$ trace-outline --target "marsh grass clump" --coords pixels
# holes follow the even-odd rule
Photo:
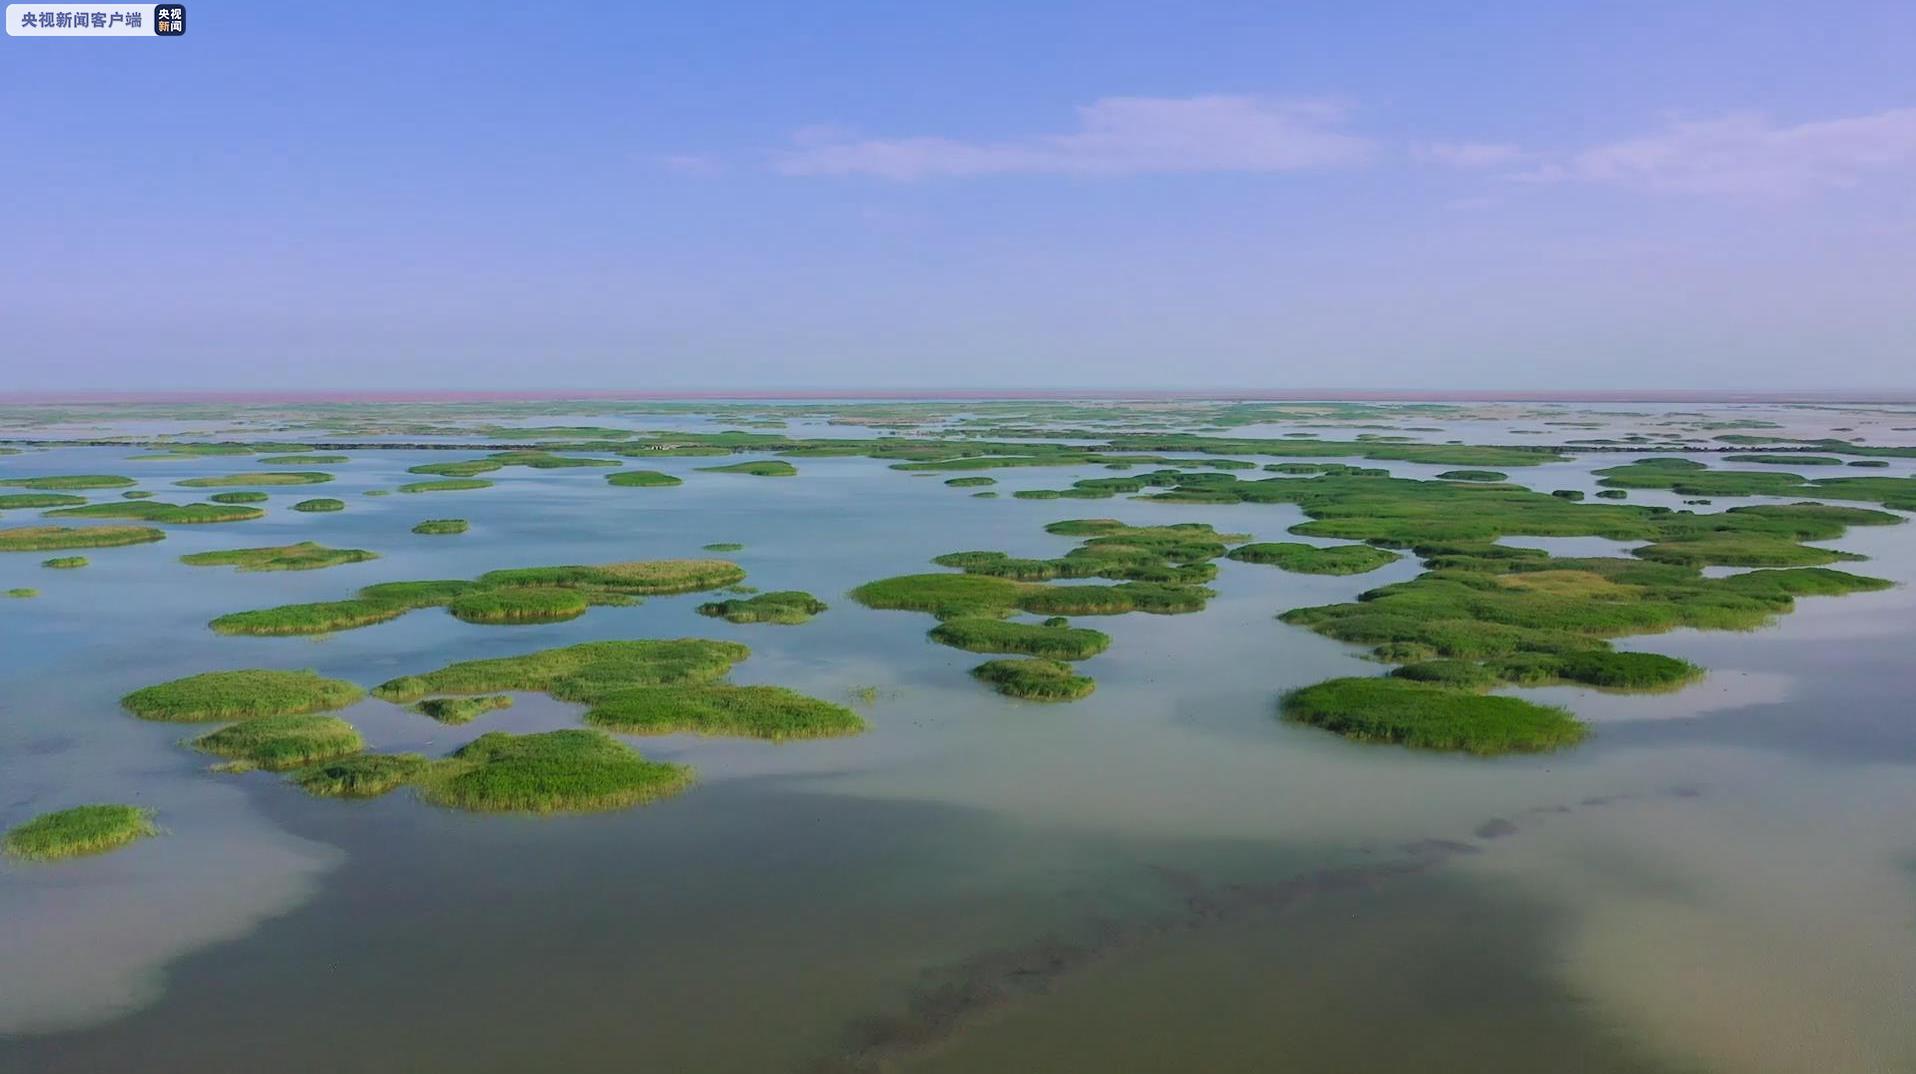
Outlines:
[[[0,510],[17,509],[42,509],[86,504],[86,497],[56,493],[20,493],[0,495]]]
[[[466,479],[455,478],[449,479],[406,483],[398,486],[396,492],[411,494],[446,491],[459,491],[483,489],[492,487],[493,482],[482,479]]]
[[[174,722],[194,722],[248,720],[273,716],[304,714],[341,708],[357,702],[364,694],[357,685],[341,680],[325,678],[310,670],[245,669],[202,673],[135,690],[122,698],[122,706],[141,719]]]
[[[87,475],[54,475],[0,480],[0,486],[27,488],[40,491],[123,488],[135,485],[135,480],[124,476],[91,474]]]
[[[245,486],[288,486],[324,483],[334,480],[334,475],[320,471],[266,471],[184,479],[174,483],[178,486],[186,488],[199,488]]]
[[[988,660],[970,671],[972,676],[990,685],[999,693],[1027,700],[1047,702],[1063,702],[1077,700],[1090,695],[1095,689],[1095,680],[1078,674],[1066,664],[1057,661],[1035,657]]]
[[[61,526],[34,526],[0,530],[0,551],[47,551],[80,548],[114,547],[164,540],[165,532],[148,527],[107,525],[83,527]]]
[[[1324,547],[1292,542],[1245,544],[1230,551],[1227,558],[1244,562],[1273,565],[1292,572],[1313,574],[1346,575],[1370,572],[1394,562],[1400,557],[1391,551],[1361,544]]]
[[[723,560],[699,559],[667,559],[623,562],[592,566],[566,566],[519,568],[492,571],[480,576],[479,584],[486,586],[548,585],[633,595],[664,595],[720,588],[743,580],[746,572],[736,564]]]
[[[148,499],[153,497],[156,493],[146,490],[129,490],[121,493],[123,499],[131,500]]]
[[[125,804],[86,804],[42,815],[7,831],[3,846],[8,855],[31,861],[51,861],[112,851],[142,838],[159,834],[150,811]]]
[[[180,505],[151,500],[100,503],[46,511],[45,517],[126,519],[163,524],[206,524],[245,521],[263,517],[264,511],[254,507],[206,503],[195,503]]]
[[[217,633],[251,635],[300,635],[321,634],[371,625],[396,618],[413,609],[408,604],[372,599],[349,599],[336,601],[288,605],[226,614],[213,619],[208,626]]]
[[[667,487],[683,485],[682,478],[662,472],[650,470],[628,470],[607,475],[606,480],[609,485],[620,487]]]
[[[246,720],[199,737],[192,742],[195,748],[240,762],[240,766],[280,771],[304,767],[360,752],[364,747],[364,740],[352,725],[336,717],[313,715],[282,715]]]
[[[1445,685],[1396,677],[1368,678],[1337,678],[1289,692],[1281,702],[1284,717],[1360,741],[1392,743],[1416,748],[1488,755],[1552,750],[1580,742],[1588,729],[1567,711],[1515,698],[1485,695]]]
[[[702,549],[706,551],[719,552],[734,552],[743,550],[746,546],[742,543],[732,542],[717,542],[703,545]]]
[[[1507,480],[1508,474],[1499,471],[1475,469],[1457,469],[1442,472],[1436,475],[1438,480],[1473,482],[1502,482]]]
[[[28,599],[35,598],[40,595],[39,590],[31,587],[16,587],[5,590],[5,596],[14,599]]]
[[[374,688],[373,695],[392,702],[410,702],[431,694],[478,694],[514,690],[546,692],[562,700],[590,702],[612,691],[637,686],[680,685],[708,682],[723,677],[735,663],[746,658],[751,650],[737,643],[686,638],[682,639],[591,642],[516,656],[460,662],[427,674],[393,679]]]
[[[1110,643],[1109,636],[1098,630],[1068,627],[1068,620],[1059,617],[1041,626],[983,618],[963,618],[949,620],[930,630],[929,637],[938,643],[971,652],[1024,654],[1055,660],[1085,660],[1104,651]]]
[[[421,797],[434,804],[482,812],[587,812],[624,808],[676,794],[690,786],[695,776],[689,766],[647,761],[638,752],[599,730],[576,729],[521,735],[494,732],[480,736],[447,759],[430,765],[416,780]]]
[[[255,491],[239,491],[213,494],[207,498],[213,502],[223,504],[247,504],[265,502],[269,499],[268,494]]]
[[[348,456],[333,454],[289,454],[283,455],[260,457],[254,461],[264,465],[295,466],[331,465],[349,462]]]
[[[803,591],[775,591],[758,594],[744,599],[732,599],[701,604],[696,610],[702,615],[722,618],[737,624],[762,623],[797,625],[828,609],[826,603]]]
[[[310,513],[333,512],[345,510],[346,506],[344,501],[334,498],[315,498],[299,501],[292,505],[291,510]]]
[[[53,569],[76,569],[88,566],[89,562],[88,558],[83,556],[52,557],[41,562],[42,567]]]
[[[363,754],[339,759],[301,769],[292,774],[291,780],[310,794],[321,797],[364,798],[378,797],[415,780],[427,771],[430,763],[424,756],[417,754]]]
[[[1014,610],[1025,593],[1038,587],[1026,583],[985,575],[953,573],[930,573],[893,577],[863,584],[852,590],[850,596],[859,603],[874,609],[928,612],[942,619],[970,616],[1001,618]]]
[[[424,535],[455,535],[469,532],[469,522],[464,519],[432,519],[419,522],[410,529],[413,534]]]
[[[588,606],[587,596],[576,590],[563,588],[513,587],[507,588],[473,590],[454,597],[447,606],[449,613],[463,621],[477,623],[547,623],[568,620],[584,614]]]
[[[179,561],[190,566],[232,566],[243,572],[286,571],[321,569],[333,566],[366,561],[378,558],[378,554],[367,550],[330,548],[311,541],[289,545],[202,552],[182,556]]]
[[[584,717],[589,723],[623,733],[638,734],[684,733],[750,737],[770,740],[805,739],[856,734],[866,729],[864,720],[848,708],[775,686],[719,684],[643,687],[617,691],[604,696],[591,707]]]
[[[988,476],[965,476],[947,479],[943,483],[948,486],[961,488],[989,486],[996,484],[996,479]]]
[[[704,472],[773,477],[784,476],[795,476],[798,472],[797,468],[790,463],[782,460],[757,460],[718,466],[702,467],[697,468]]]
[[[482,696],[427,698],[412,704],[414,710],[441,723],[452,725],[463,725],[485,713],[511,707],[513,703],[513,698],[505,693]]]

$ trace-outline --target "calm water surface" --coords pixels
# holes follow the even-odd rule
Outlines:
[[[1882,593],[1808,602],[1772,627],[1745,635],[1679,632],[1622,643],[1704,663],[1710,677],[1680,693],[1630,696],[1559,687],[1524,693],[1571,707],[1597,726],[1589,744],[1556,756],[1486,761],[1363,747],[1274,719],[1281,691],[1335,675],[1375,673],[1357,650],[1278,623],[1273,614],[1415,576],[1412,560],[1357,578],[1313,577],[1222,561],[1217,598],[1201,615],[1106,617],[1112,648],[1084,665],[1099,691],[1071,706],[1022,704],[981,690],[965,672],[981,658],[928,643],[929,617],[860,609],[843,592],[961,548],[1055,555],[1075,542],[1043,533],[1045,522],[1097,514],[1139,523],[1202,521],[1269,541],[1303,517],[1291,506],[1011,500],[1105,470],[1000,470],[995,501],[862,459],[805,459],[791,481],[695,473],[708,458],[643,463],[688,476],[679,489],[609,489],[601,471],[502,470],[487,491],[378,498],[422,453],[363,451],[326,487],[274,491],[265,520],[171,530],[164,543],[91,552],[86,570],[47,572],[33,553],[0,558],[0,588],[35,585],[43,596],[0,606],[0,825],[84,800],[120,800],[155,807],[168,834],[108,856],[56,866],[0,865],[0,1070],[13,1071],[1004,1071],[1916,1071],[1916,680],[1908,640],[1916,630],[1916,528],[1863,528],[1832,544],[1872,557],[1861,569],[1906,584]],[[755,651],[733,676],[860,704],[873,729],[857,739],[782,745],[675,737],[634,740],[647,755],[696,764],[702,782],[683,797],[615,814],[552,818],[477,816],[426,807],[402,793],[366,803],[310,799],[271,774],[217,775],[178,742],[193,730],[126,718],[115,699],[149,682],[219,667],[308,667],[366,684],[448,663],[599,638],[734,637]],[[371,581],[468,576],[499,567],[695,555],[714,541],[740,541],[752,585],[812,590],[834,606],[804,627],[739,626],[695,616],[693,594],[529,628],[465,625],[434,609],[324,639],[216,637],[205,620],[244,607],[340,597]],[[516,707],[450,729],[374,699],[345,712],[376,749],[444,752],[483,732],[576,726],[578,707],[522,694]],[[162,493],[177,478],[257,467],[247,458],[129,462],[123,449],[63,448],[0,459],[2,473],[121,472]],[[380,551],[380,560],[312,572],[250,575],[178,565],[182,553],[306,540]],[[1608,457],[1517,472],[1532,487],[1589,489]],[[429,539],[406,532],[424,517],[468,517],[470,534]],[[1512,540],[1567,554],[1616,553],[1616,542]],[[314,494],[346,498],[348,512],[305,516],[284,508]],[[1389,464],[1408,477],[1444,468]]]

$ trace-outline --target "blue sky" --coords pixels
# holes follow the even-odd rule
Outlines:
[[[166,41],[0,39],[7,211],[0,219],[0,389],[1451,388],[1916,388],[1916,5],[1905,3],[1352,4],[241,4],[195,0],[187,36]]]

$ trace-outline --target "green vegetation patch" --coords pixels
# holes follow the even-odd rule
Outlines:
[[[429,674],[393,679],[374,688],[373,695],[393,702],[409,702],[433,694],[478,694],[512,690],[541,691],[563,700],[590,702],[616,690],[639,686],[687,685],[707,682],[723,677],[733,665],[749,656],[749,649],[737,643],[688,638],[684,639],[591,642],[522,655],[456,663]]]
[[[349,599],[336,601],[289,605],[227,614],[216,618],[208,624],[216,633],[273,636],[321,634],[371,625],[399,617],[414,608],[411,604],[373,599]]]
[[[211,494],[208,498],[211,502],[223,504],[248,504],[266,502],[269,498],[268,494],[254,491],[242,491]]]
[[[351,756],[302,769],[292,774],[292,781],[310,794],[321,797],[364,798],[377,797],[419,778],[428,770],[431,762],[420,754],[364,754]]]
[[[1552,750],[1580,742],[1588,729],[1566,710],[1514,698],[1485,695],[1440,684],[1393,677],[1334,679],[1290,692],[1280,704],[1284,717],[1361,741],[1393,743],[1418,748],[1488,755]]]
[[[1244,562],[1273,565],[1288,571],[1312,574],[1343,575],[1366,573],[1395,562],[1400,556],[1387,550],[1360,544],[1324,547],[1292,542],[1245,544],[1230,551],[1227,558]]]
[[[123,696],[121,705],[141,719],[175,722],[250,720],[264,717],[301,714],[338,709],[357,702],[364,692],[355,684],[341,680],[325,678],[310,670],[245,669],[202,673],[143,688]]]
[[[243,572],[310,570],[377,559],[377,553],[359,549],[328,548],[315,542],[308,541],[290,545],[202,552],[179,557],[182,563],[193,566],[233,566]]]
[[[683,485],[682,479],[674,475],[652,470],[629,470],[607,475],[606,480],[608,484],[619,487],[667,487]]]
[[[453,535],[466,533],[469,529],[469,522],[464,519],[431,519],[419,522],[410,529],[412,533],[422,535]]]
[[[320,471],[266,471],[184,479],[174,483],[179,487],[198,488],[244,486],[288,486],[324,483],[334,480],[334,475]]]
[[[246,521],[262,517],[264,512],[258,508],[234,505],[203,503],[180,505],[149,500],[99,503],[78,507],[63,508],[45,512],[45,517],[125,519],[164,524],[207,524]]]
[[[240,762],[240,767],[280,771],[304,767],[360,752],[364,747],[364,740],[352,725],[336,717],[313,715],[284,715],[264,717],[234,724],[195,739],[193,745],[200,750]]]
[[[89,559],[83,556],[52,557],[43,561],[41,565],[46,568],[57,569],[76,569],[85,567],[89,565]]]
[[[720,684],[644,687],[614,692],[597,701],[584,717],[589,723],[623,733],[642,734],[684,733],[750,737],[772,740],[815,738],[857,734],[865,729],[865,721],[850,709],[776,686]]]
[[[266,465],[294,466],[331,465],[349,462],[348,456],[333,454],[290,454],[257,458],[257,462]]]
[[[165,536],[163,531],[147,527],[110,525],[82,527],[60,526],[34,526],[0,530],[0,551],[46,551],[79,548],[114,547],[162,540]]]
[[[398,486],[396,491],[409,494],[448,491],[460,491],[482,489],[492,487],[493,482],[481,479],[456,479],[449,479],[406,483]]]
[[[734,552],[743,550],[746,546],[742,543],[732,542],[716,542],[703,545],[702,549],[706,551],[719,552]]]
[[[40,593],[38,589],[27,587],[15,587],[5,591],[5,597],[16,599],[29,599],[38,597]]]
[[[997,483],[995,478],[984,476],[964,476],[945,480],[943,484],[953,487],[977,487],[993,485]]]
[[[850,596],[859,603],[874,609],[928,612],[942,619],[978,616],[1001,618],[1016,609],[1019,599],[1028,591],[1039,587],[1030,584],[986,575],[951,573],[928,573],[893,577],[863,584],[852,590]]]
[[[41,509],[86,504],[85,497],[67,494],[49,493],[21,493],[0,495],[0,510],[15,509]]]
[[[1833,457],[1794,453],[1790,454],[1733,453],[1722,456],[1725,460],[1746,463],[1792,466],[1843,466],[1843,460]]]
[[[1103,652],[1111,642],[1109,636],[1098,630],[1071,627],[1061,618],[1042,626],[983,618],[961,618],[946,621],[929,631],[929,637],[938,643],[973,652],[1025,654],[1055,660],[1083,660]]]
[[[546,587],[513,587],[507,588],[472,590],[454,598],[446,607],[453,616],[467,622],[482,623],[547,623],[568,620],[584,614],[588,606],[587,596],[574,589]]]
[[[601,811],[637,805],[679,793],[691,785],[695,775],[690,767],[645,760],[638,752],[598,730],[574,729],[522,735],[495,732],[482,735],[443,761],[432,764],[417,780],[421,797],[436,804],[475,811],[544,813]]]
[[[146,490],[130,490],[121,493],[122,498],[130,500],[148,499],[153,497],[156,493]]]
[[[1493,470],[1465,469],[1456,469],[1442,472],[1435,476],[1440,480],[1475,482],[1501,482],[1507,480],[1508,474]]]
[[[514,701],[508,694],[495,694],[471,697],[447,697],[422,699],[412,706],[414,710],[441,723],[453,725],[463,725],[485,713],[511,707]]]
[[[798,472],[797,468],[788,462],[781,460],[761,460],[743,462],[719,466],[699,467],[700,471],[707,472],[771,477],[788,476],[795,476]]]
[[[592,566],[577,565],[507,569],[488,572],[480,576],[479,584],[489,586],[549,585],[635,595],[664,595],[720,588],[743,580],[747,573],[735,563],[715,559],[666,559],[622,562]]]
[[[813,616],[828,609],[826,603],[803,591],[775,591],[763,593],[744,599],[732,599],[702,604],[697,607],[698,614],[723,618],[734,623],[766,623],[794,625],[806,622]]]
[[[87,475],[56,475],[0,480],[0,486],[17,487],[39,490],[64,490],[122,488],[135,485],[135,480],[124,476],[91,474]]]
[[[990,685],[999,693],[1027,700],[1047,702],[1061,702],[1077,700],[1090,695],[1095,689],[1095,681],[1089,677],[1077,674],[1069,665],[1052,660],[1034,657],[1001,659],[988,661],[972,669],[971,675]]]
[[[4,850],[8,855],[32,861],[49,861],[103,853],[117,849],[142,838],[158,834],[150,811],[123,804],[87,804],[41,815],[8,831],[4,838]]]
[[[311,513],[335,512],[345,510],[346,504],[341,500],[334,498],[314,498],[300,501],[292,505],[292,510]]]

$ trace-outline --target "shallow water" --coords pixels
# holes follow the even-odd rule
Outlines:
[[[1906,583],[1888,592],[1814,601],[1756,633],[1677,632],[1620,643],[1699,661],[1712,674],[1676,694],[1627,695],[1558,687],[1524,693],[1570,706],[1597,726],[1588,744],[1559,755],[1486,761],[1359,746],[1273,717],[1280,692],[1334,675],[1375,673],[1357,650],[1275,621],[1283,608],[1337,601],[1418,572],[1410,559],[1365,576],[1319,578],[1226,561],[1203,614],[1098,618],[1113,646],[1084,665],[1099,691],[1070,706],[1022,704],[981,690],[965,672],[982,658],[928,643],[929,616],[860,609],[844,590],[967,547],[1053,555],[1075,543],[1041,530],[1061,517],[1204,522],[1272,541],[1302,517],[1294,506],[1014,500],[1012,489],[1061,487],[1102,468],[999,470],[994,501],[864,459],[800,459],[794,480],[696,473],[701,457],[643,463],[688,477],[677,489],[610,489],[601,470],[499,470],[491,490],[369,498],[425,453],[360,451],[329,486],[274,490],[266,519],[170,530],[164,543],[93,551],[83,571],[44,571],[33,552],[0,557],[0,588],[36,585],[42,597],[0,604],[0,825],[83,800],[151,805],[168,833],[109,856],[54,866],[0,864],[0,1070],[699,1070],[1895,1071],[1915,1069],[1916,741],[1907,639],[1916,628],[1916,528],[1857,529],[1833,545],[1871,556],[1857,569]],[[846,702],[869,686],[871,732],[853,739],[778,745],[674,736],[633,741],[648,755],[696,764],[701,784],[670,801],[609,815],[531,819],[444,812],[399,794],[367,803],[310,799],[271,774],[217,775],[178,741],[194,729],[130,720],[115,699],[138,685],[214,667],[310,667],[368,685],[405,672],[594,638],[734,637],[755,650],[733,675]],[[525,628],[467,625],[433,609],[322,639],[216,637],[204,621],[237,609],[342,596],[371,581],[470,576],[495,567],[694,555],[723,540],[761,589],[808,588],[833,606],[805,626],[734,625],[693,615],[697,593]],[[376,748],[444,752],[483,732],[573,726],[578,707],[522,694],[517,706],[451,729],[373,699],[344,712]],[[177,478],[258,467],[246,458],[123,462],[133,449],[60,448],[0,459],[2,473],[120,472],[163,494]],[[380,551],[382,559],[318,571],[252,575],[177,564],[179,554],[305,540]],[[1596,488],[1588,472],[1630,455],[1510,471],[1537,489]],[[408,527],[430,516],[471,519],[465,536],[414,537]],[[1567,554],[1620,553],[1615,542],[1511,540]],[[314,494],[346,498],[346,512],[305,516],[283,507]],[[1405,477],[1445,469],[1387,463]]]

